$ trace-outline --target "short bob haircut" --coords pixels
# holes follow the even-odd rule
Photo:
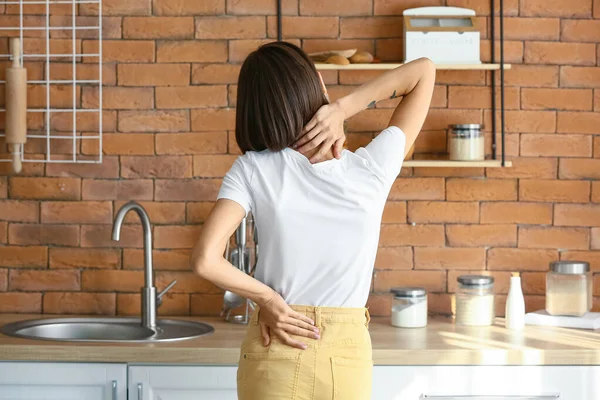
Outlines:
[[[285,42],[273,42],[262,46],[248,56],[241,67],[238,83],[236,119],[236,141],[242,152],[263,150],[280,151],[291,145],[300,138],[303,129],[320,107],[329,102],[323,90],[320,78],[314,64],[303,50],[292,44]]]

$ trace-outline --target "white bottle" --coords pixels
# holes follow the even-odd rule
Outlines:
[[[510,287],[506,303],[505,316],[505,325],[507,329],[516,330],[520,330],[524,328],[525,322],[525,307],[524,298],[521,286],[521,279],[518,273],[513,273],[510,280]]]

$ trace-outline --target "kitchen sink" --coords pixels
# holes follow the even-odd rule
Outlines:
[[[20,321],[8,324],[0,329],[1,333],[11,336],[32,339],[81,342],[130,342],[147,343],[174,341],[194,338],[213,333],[215,328],[205,323],[189,321],[164,319],[156,321],[156,331],[142,326],[140,318],[55,318],[53,319],[44,319]]]
[[[21,321],[8,324],[0,329],[0,333],[16,337],[35,339],[76,342],[123,342],[128,343],[137,342],[146,343],[176,341],[199,337],[214,332],[214,328],[207,324],[199,322],[181,320],[157,319],[157,310],[162,303],[163,296],[177,283],[176,279],[159,292],[154,285],[154,278],[152,260],[152,231],[150,221],[146,210],[138,203],[131,201],[122,206],[115,217],[112,233],[113,241],[119,241],[121,227],[128,212],[133,211],[138,215],[142,223],[144,238],[144,285],[141,290],[141,318],[106,318],[102,317],[92,318],[58,318]]]

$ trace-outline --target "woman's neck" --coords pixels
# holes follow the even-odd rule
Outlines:
[[[320,162],[326,161],[330,160],[334,158],[333,153],[331,147],[327,152],[324,157]],[[309,159],[315,155],[318,152],[319,148],[316,148],[302,154]]]

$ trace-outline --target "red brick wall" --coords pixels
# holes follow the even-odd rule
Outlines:
[[[161,288],[173,278],[180,280],[161,308],[163,314],[215,315],[221,307],[221,290],[191,274],[187,265],[188,254],[217,193],[222,178],[238,153],[233,137],[236,85],[239,64],[254,47],[276,37],[275,0],[105,0],[104,83],[104,161],[102,165],[59,165],[27,164],[21,176],[10,176],[7,163],[0,164],[0,312],[132,314],[139,311],[138,289],[142,284],[142,240],[140,224],[130,217],[118,245],[110,241],[111,219],[124,200],[137,199],[147,208],[154,224],[156,284]],[[501,314],[511,271],[520,270],[529,311],[543,307],[544,275],[551,260],[576,258],[590,261],[595,272],[600,270],[600,0],[505,0],[506,58],[514,67],[506,73],[506,151],[515,166],[509,169],[472,169],[406,168],[393,187],[385,213],[370,305],[374,315],[389,313],[389,287],[399,285],[424,285],[430,292],[430,307],[433,312],[448,313],[458,274],[481,271],[495,276]],[[482,33],[483,61],[490,60],[489,9],[487,0],[284,0],[283,37],[311,51],[353,47],[373,52],[383,60],[400,60],[402,53],[402,10],[415,6],[448,5],[475,8]],[[491,123],[489,73],[478,71],[439,71],[433,106],[417,145],[417,158],[445,151],[445,127],[450,123]],[[395,104],[390,100],[353,118],[348,124],[350,148],[355,148],[369,141],[374,132],[384,128]],[[339,97],[378,72],[328,72],[323,74],[333,98]],[[84,89],[80,95],[84,104],[98,102],[93,91]],[[83,51],[94,51],[95,41],[84,39],[79,43]],[[596,309],[600,307],[600,273],[595,278]],[[94,14],[93,6],[80,5],[81,14]]]

